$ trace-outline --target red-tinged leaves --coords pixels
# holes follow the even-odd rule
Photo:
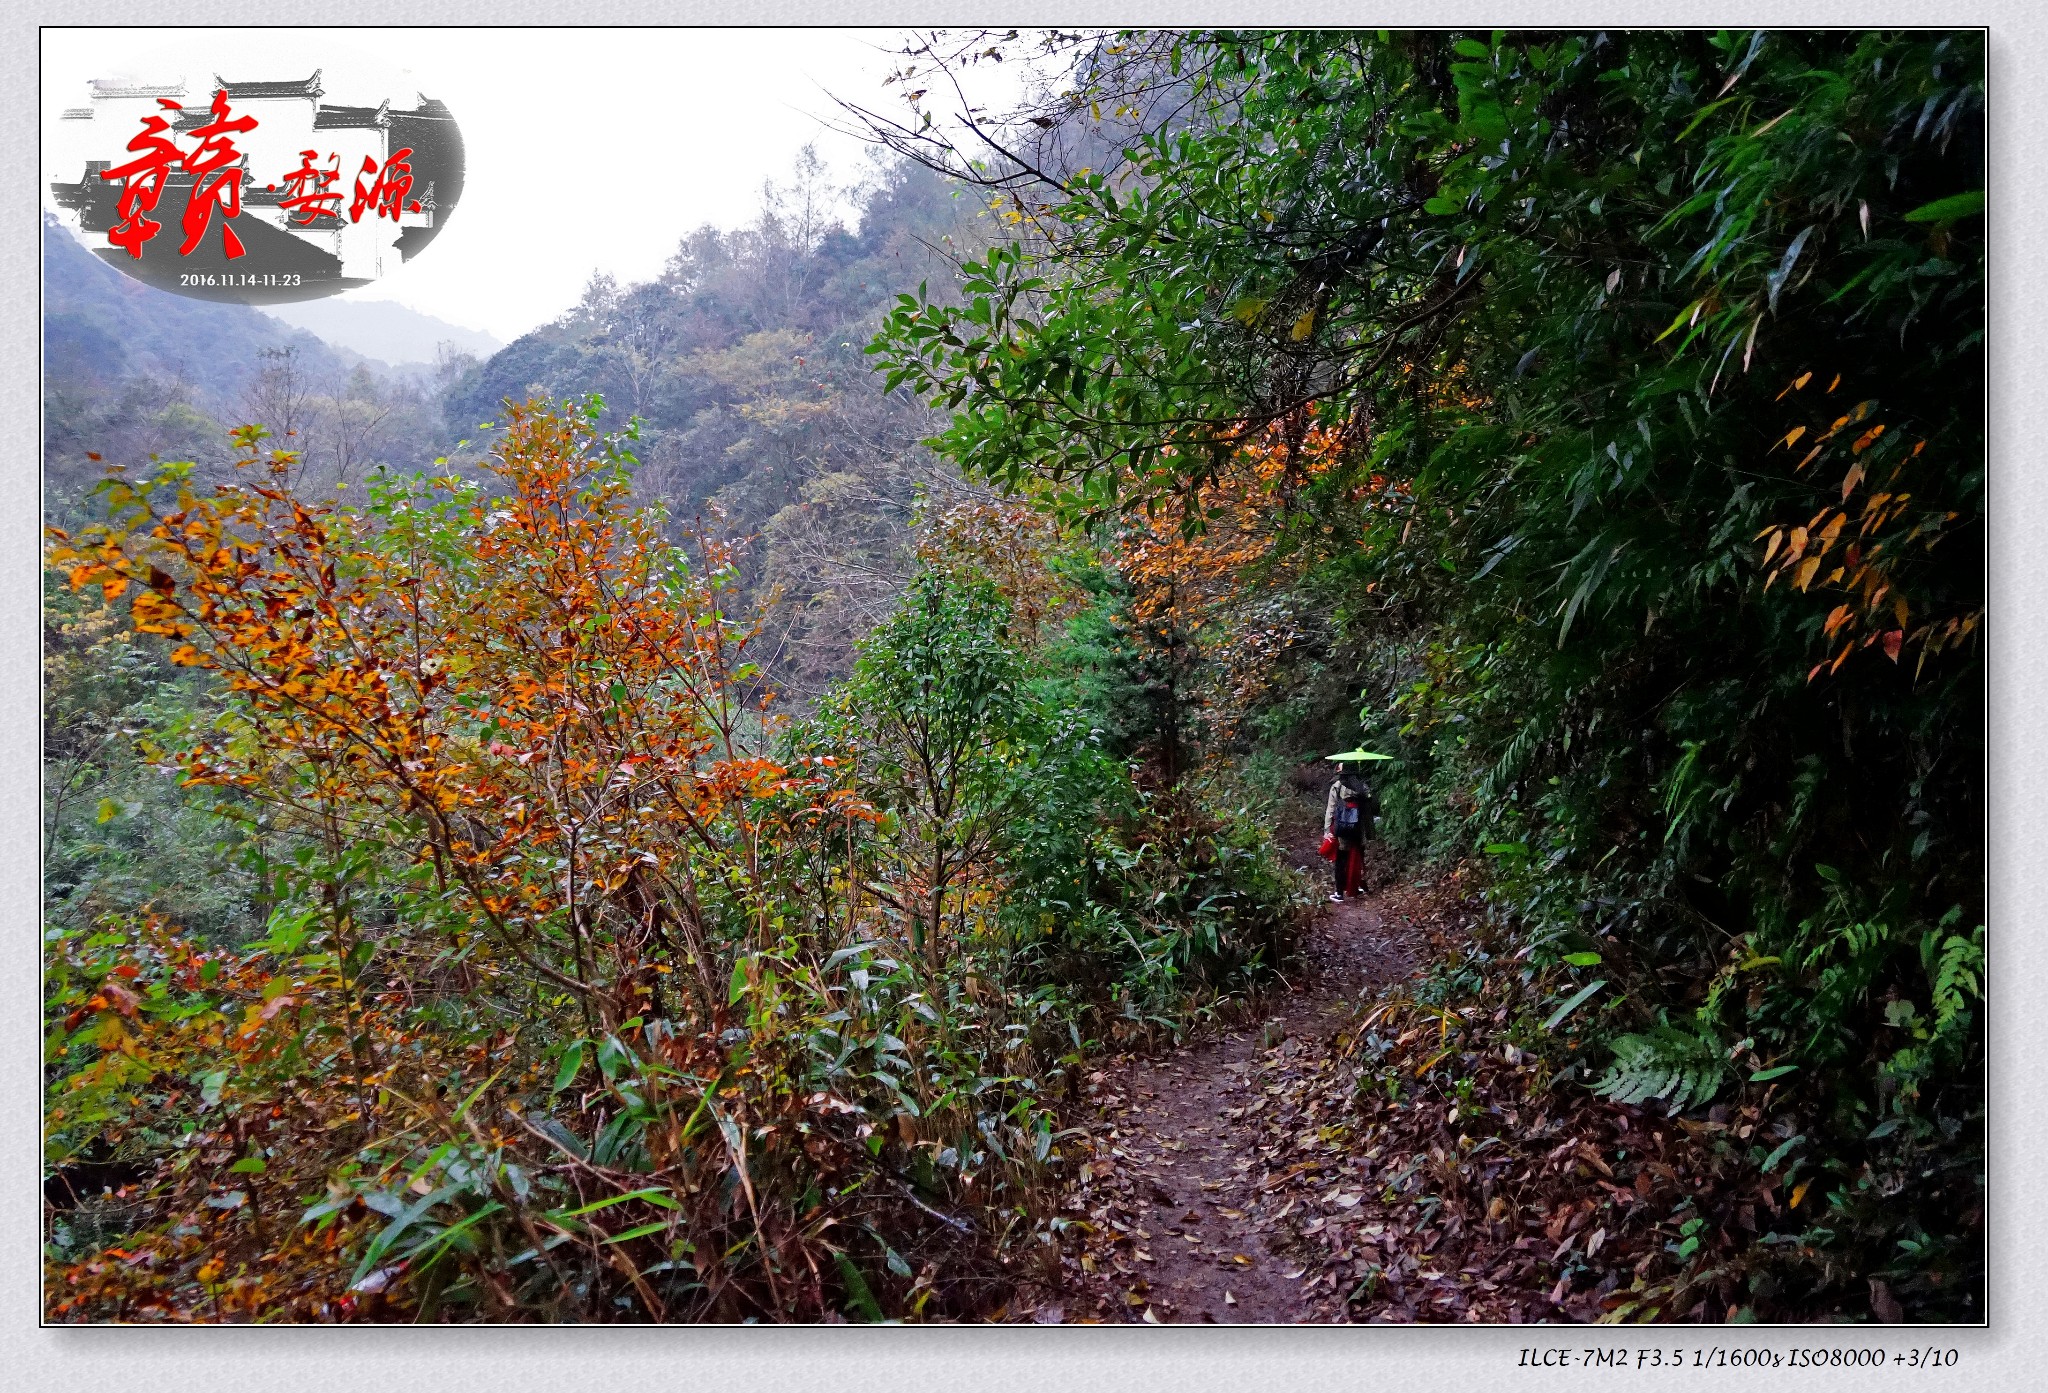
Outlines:
[[[1924,657],[1960,641],[1969,632],[1959,626],[1952,631],[1933,625],[1914,631],[1906,621],[1914,606],[1901,589],[1895,559],[1906,542],[1923,549],[1938,544],[1955,516],[1935,517],[1914,513],[1911,490],[1898,487],[1928,442],[1915,442],[1911,449],[1887,447],[1887,423],[1871,422],[1853,441],[1838,493],[1801,525],[1773,524],[1757,535],[1767,540],[1760,560],[1766,593],[1781,576],[1796,593],[1835,592],[1820,632],[1830,651],[1808,673],[1809,682],[1821,673],[1839,671],[1851,650],[1881,644],[1896,663],[1905,648],[1920,645]],[[1805,469],[1844,430],[1873,416],[1879,403],[1867,399],[1835,418],[1794,472]],[[1840,564],[1823,571],[1821,559],[1829,555],[1849,528],[1848,499],[1876,473],[1885,479],[1884,487],[1866,496],[1855,516],[1854,540],[1842,552]],[[1795,444],[1805,436],[1805,426],[1793,426],[1773,447]],[[1892,630],[1879,628],[1886,617],[1896,622]],[[1840,384],[1839,374],[1827,390]]]

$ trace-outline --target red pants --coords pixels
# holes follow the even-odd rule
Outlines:
[[[1358,894],[1362,870],[1362,843],[1348,843],[1339,839],[1333,863],[1333,872],[1336,890],[1339,894],[1354,895]]]

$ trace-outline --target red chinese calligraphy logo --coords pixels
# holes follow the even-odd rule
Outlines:
[[[182,221],[185,237],[179,255],[189,255],[202,241],[216,207],[223,209],[222,237],[225,256],[230,259],[240,257],[245,251],[228,222],[241,212],[241,180],[246,171],[230,136],[254,130],[257,119],[247,115],[230,119],[230,108],[225,91],[216,91],[209,111],[212,119],[191,132],[198,145],[184,157],[183,167],[195,177]]]
[[[241,181],[246,171],[231,136],[256,129],[255,117],[233,117],[225,91],[215,92],[208,119],[191,132],[197,143],[188,151],[181,151],[173,138],[166,137],[171,125],[159,114],[143,118],[143,129],[126,147],[141,157],[125,165],[101,172],[100,179],[124,184],[118,203],[119,223],[108,232],[109,241],[140,259],[143,244],[155,237],[162,225],[147,216],[157,205],[174,168],[194,176],[181,222],[185,236],[179,255],[188,255],[202,242],[216,208],[223,210],[222,239],[226,258],[242,257],[245,249],[227,222],[241,212]],[[162,98],[160,106],[182,113],[182,104]]]
[[[143,118],[143,131],[131,139],[125,148],[141,154],[138,160],[101,172],[100,179],[124,183],[118,202],[119,222],[107,233],[110,244],[127,249],[132,257],[140,259],[142,244],[154,237],[162,225],[147,216],[158,204],[172,167],[183,162],[183,154],[172,140],[163,137],[170,124],[157,114]],[[173,111],[182,111],[181,104],[162,98],[159,105]]]
[[[279,207],[290,214],[295,225],[309,225],[322,216],[339,217],[343,194],[329,187],[339,180],[339,156],[331,156],[329,169],[315,167],[316,150],[301,150],[302,165],[285,177],[286,196],[280,200]]]
[[[395,222],[400,220],[402,206],[412,184],[411,169],[406,162],[413,152],[408,147],[394,151],[380,172],[374,159],[366,157],[356,181],[350,211],[351,221],[358,221],[366,209],[372,210],[372,216],[388,216]],[[365,175],[372,176],[373,182],[367,187],[362,180]],[[410,210],[417,212],[420,205],[413,203]]]
[[[222,68],[196,54],[173,61],[167,52],[148,65],[86,82],[85,105],[66,107],[46,134],[46,155],[59,173],[47,186],[53,203],[94,251],[123,273],[152,286],[199,299],[282,305],[375,282],[409,262],[438,237],[462,194],[465,170],[461,133],[444,102],[424,94],[398,102],[392,92],[418,88],[380,63],[352,60],[330,72],[311,63],[282,73]]]
[[[117,223],[107,234],[110,242],[140,259],[143,245],[157,235],[162,225],[150,217],[175,169],[193,176],[181,223],[185,235],[178,254],[186,256],[201,244],[217,210],[225,257],[242,257],[245,249],[229,223],[242,212],[242,181],[249,172],[231,137],[254,130],[259,124],[254,116],[233,116],[226,90],[216,91],[206,120],[189,132],[196,143],[190,150],[180,150],[170,122],[156,114],[143,118],[143,129],[127,145],[139,158],[100,173],[101,180],[122,182]],[[407,198],[412,188],[411,148],[400,148],[381,164],[367,155],[355,180],[348,216],[351,223],[360,222],[365,213],[399,222],[403,212],[421,213],[422,203]],[[300,150],[301,166],[284,176],[285,196],[276,201],[296,225],[307,226],[324,216],[339,218],[343,194],[332,187],[339,179],[339,155],[330,155],[327,169],[316,166],[317,150]],[[168,111],[183,112],[181,103],[161,98],[158,103]]]

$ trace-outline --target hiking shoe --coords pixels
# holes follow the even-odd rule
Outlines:
[[[1328,898],[1329,903],[1342,903],[1346,897],[1340,893],[1333,893]]]

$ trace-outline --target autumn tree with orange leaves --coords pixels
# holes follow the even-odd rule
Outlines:
[[[57,541],[52,561],[225,688],[226,713],[174,756],[187,784],[235,790],[297,848],[274,872],[278,900],[264,936],[241,951],[208,948],[154,918],[111,922],[55,945],[53,1160],[123,1160],[140,1169],[126,1245],[53,1270],[54,1313],[71,1318],[343,1318],[470,1309],[499,1318],[768,1314],[780,1318],[957,1301],[948,1264],[991,1239],[940,1204],[990,1202],[1044,1160],[1033,1105],[1002,1086],[958,1089],[949,1074],[1004,1046],[1001,1001],[947,1017],[947,1065],[898,1076],[864,1061],[921,1057],[935,982],[889,950],[901,937],[852,886],[849,841],[882,814],[842,779],[829,752],[778,762],[769,694],[748,655],[755,626],[729,610],[733,556],[706,538],[694,557],[668,539],[662,514],[629,503],[627,440],[597,437],[592,407],[512,407],[487,486],[450,478],[378,481],[362,509],[305,501],[285,486],[290,454],[260,455],[260,431],[240,432],[245,480],[201,494],[178,467],[106,485],[109,524]],[[923,1196],[893,1178],[922,1156]]]

